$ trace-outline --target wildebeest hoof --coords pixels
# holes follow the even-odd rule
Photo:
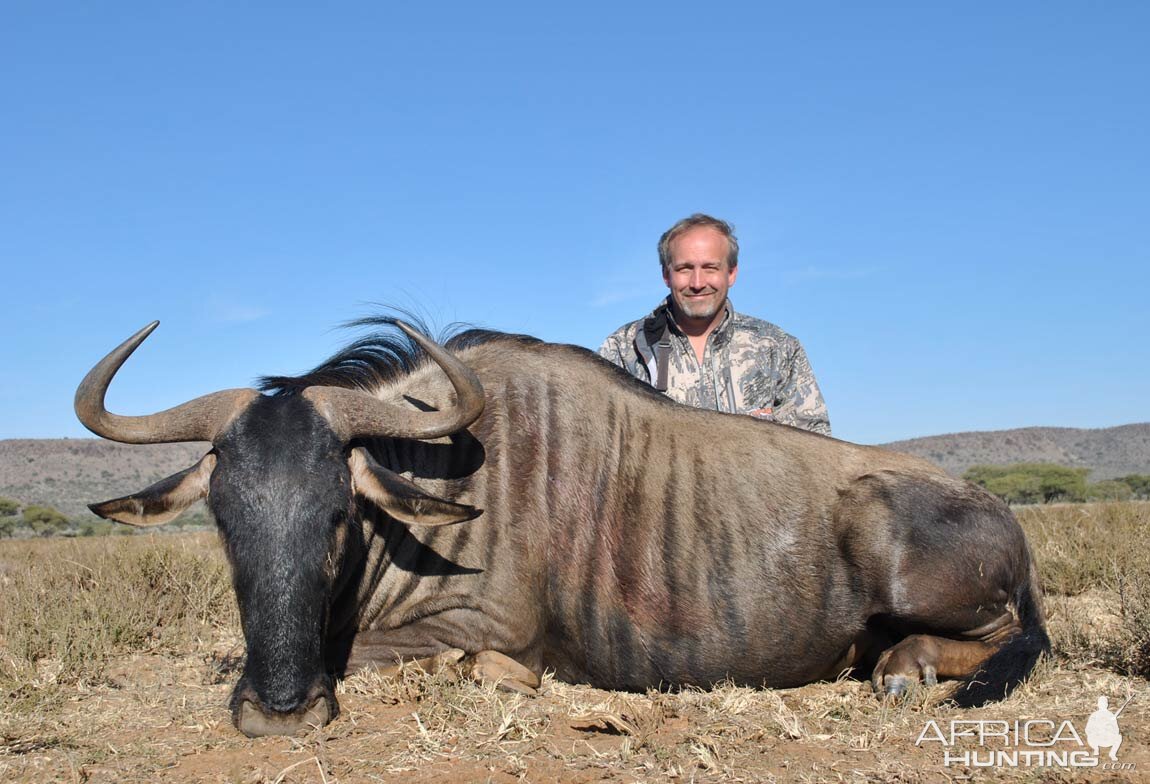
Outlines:
[[[883,678],[881,691],[884,696],[901,697],[905,695],[909,687],[910,681],[906,676],[900,675],[888,675]]]
[[[939,658],[940,640],[927,635],[912,635],[882,653],[877,662],[872,677],[872,687],[876,693],[893,696],[904,696],[913,683],[921,683],[926,686],[935,686],[938,681],[937,662]]]
[[[523,665],[502,653],[492,650],[487,650],[476,653],[460,662],[460,670],[466,675],[486,685],[492,685],[499,689],[535,697],[541,682],[538,675]]]

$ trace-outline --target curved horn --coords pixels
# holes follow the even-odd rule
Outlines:
[[[114,441],[138,444],[195,441],[212,441],[258,393],[252,389],[236,389],[221,391],[200,397],[176,407],[147,416],[122,416],[110,413],[105,408],[105,396],[112,378],[128,358],[158,325],[160,321],[155,321],[140,330],[114,349],[90,370],[77,389],[74,404],[76,413],[81,423],[95,434]]]
[[[336,434],[346,441],[359,437],[380,437],[389,436],[416,439],[433,439],[458,432],[473,423],[482,413],[485,403],[484,391],[478,378],[472,370],[446,350],[401,321],[395,320],[395,324],[424,349],[442,369],[453,385],[457,399],[456,407],[447,410],[427,412],[405,410],[385,403],[364,391],[328,386],[308,387],[303,394],[329,422]]]

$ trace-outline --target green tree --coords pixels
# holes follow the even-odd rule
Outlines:
[[[0,517],[8,517],[17,515],[20,508],[19,502],[4,497],[0,497]]]
[[[63,514],[50,506],[30,505],[23,510],[23,522],[38,535],[47,537],[59,532],[68,527],[69,521]]]
[[[1039,473],[1041,490],[1044,502],[1065,501],[1084,501],[1086,496],[1086,478],[1089,473],[1089,469],[1083,468],[1071,468],[1050,464],[1035,464],[1041,466]]]
[[[1044,501],[1044,496],[1042,480],[1040,476],[1016,472],[992,479],[987,485],[988,489],[1011,503],[1040,503]]]
[[[14,533],[17,523],[17,521],[11,516],[0,517],[0,537],[11,537]]]
[[[982,486],[1010,503],[1046,503],[1058,501],[1082,501],[1086,499],[1087,491],[1086,477],[1090,469],[1069,467],[1043,463],[1022,463],[1010,465],[976,465],[964,473],[964,478]]]

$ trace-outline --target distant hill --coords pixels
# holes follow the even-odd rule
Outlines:
[[[208,444],[122,445],[98,439],[25,439],[0,441],[0,495],[26,503],[48,504],[73,518],[89,515],[87,504],[126,495],[191,465],[210,448]],[[1103,429],[1078,429],[1041,427],[989,432],[973,432],[926,437],[884,444],[888,448],[925,457],[958,476],[972,465],[984,463],[1050,462],[1068,466],[1090,468],[1092,481],[1133,474],[1150,474],[1150,422]]]
[[[953,475],[961,475],[973,465],[1042,462],[1091,469],[1090,480],[1097,481],[1135,474],[1150,474],[1150,422],[1099,429],[1036,427],[1000,431],[972,432],[925,437],[882,444],[887,448],[924,457],[938,464]]]
[[[0,496],[11,498],[26,504],[45,504],[55,507],[69,517],[93,516],[87,509],[87,504],[107,500],[135,492],[160,479],[190,466],[209,450],[210,443],[194,443],[146,445],[125,445],[98,439],[18,439],[0,441]]]

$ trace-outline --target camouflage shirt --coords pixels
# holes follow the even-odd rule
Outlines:
[[[674,400],[688,405],[732,413],[747,414],[826,435],[832,434],[825,403],[804,350],[797,339],[770,323],[735,312],[729,301],[725,305],[726,313],[720,324],[708,337],[701,366],[687,337],[673,324],[668,299],[647,317],[625,325],[608,337],[599,350],[600,355],[626,370],[636,378],[651,383],[655,365],[649,339],[644,328],[648,320],[660,315],[665,316],[671,345],[666,394]]]

